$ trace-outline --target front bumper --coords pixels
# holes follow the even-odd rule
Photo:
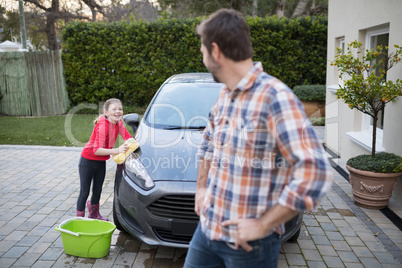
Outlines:
[[[114,207],[118,221],[126,231],[133,236],[150,245],[158,245],[174,247],[187,248],[198,223],[199,219],[194,210],[194,198],[196,190],[196,182],[192,181],[163,181],[155,182],[155,187],[149,191],[145,191],[132,182],[122,171],[118,177],[116,175]]]

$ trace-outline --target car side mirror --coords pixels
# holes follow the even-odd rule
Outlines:
[[[134,136],[137,130],[139,125],[140,119],[139,115],[135,113],[131,113],[133,114],[128,114],[123,116],[123,121],[130,126],[131,126],[134,134]]]

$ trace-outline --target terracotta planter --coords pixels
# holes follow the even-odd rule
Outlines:
[[[354,202],[358,205],[365,208],[374,209],[381,209],[387,206],[392,195],[392,192],[395,188],[397,182],[397,178],[402,175],[402,173],[376,173],[368,171],[364,171],[355,169],[347,165],[346,166],[350,173],[350,182],[352,185],[352,190]]]
[[[307,116],[308,117],[325,117],[325,101],[301,101],[302,103]]]

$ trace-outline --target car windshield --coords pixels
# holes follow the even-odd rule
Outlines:
[[[189,129],[203,129],[208,123],[208,117],[210,109],[216,101],[220,90],[222,88],[222,84],[214,83],[171,83],[163,86],[152,103],[145,120],[147,124],[157,128],[174,129],[188,128]]]

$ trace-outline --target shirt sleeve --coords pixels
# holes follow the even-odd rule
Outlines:
[[[131,135],[128,131],[121,120],[119,123],[119,133],[121,137],[122,137],[124,141],[133,137]]]
[[[305,210],[310,211],[314,210],[319,204],[329,190],[332,184],[332,170],[320,141],[317,136],[313,128],[311,123],[307,118],[301,103],[293,93],[288,90],[279,90],[272,100],[270,115],[272,114],[268,120],[270,129],[274,131],[275,137],[279,151],[290,164],[292,166],[291,171],[290,182],[284,187],[279,199],[279,203],[294,210],[301,211]]]
[[[106,142],[108,131],[109,131],[107,122],[104,120],[99,120],[94,130],[95,132],[95,136],[93,148],[93,153],[95,154],[98,149],[101,148],[106,148]]]

